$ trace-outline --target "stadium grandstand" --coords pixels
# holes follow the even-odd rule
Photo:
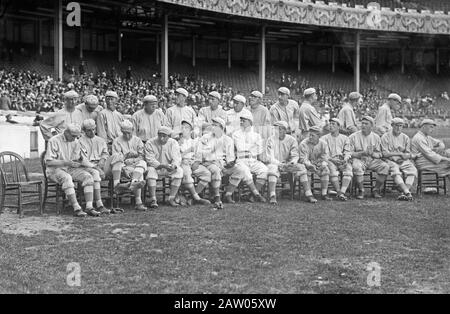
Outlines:
[[[53,111],[60,106],[60,95],[70,81],[79,88],[88,87],[99,95],[112,86],[124,96],[124,110],[130,114],[136,109],[145,93],[159,94],[162,98],[162,106],[170,101],[175,87],[184,86],[190,89],[193,106],[200,107],[205,104],[207,92],[215,89],[229,94],[223,101],[230,101],[233,94],[259,89],[266,93],[266,104],[270,105],[278,87],[284,84],[292,89],[298,99],[306,87],[318,87],[321,104],[332,114],[337,111],[348,93],[354,90],[360,90],[365,97],[366,108],[361,108],[362,113],[375,111],[386,94],[395,92],[412,101],[405,106],[405,113],[411,115],[447,116],[448,99],[447,88],[450,82],[449,29],[448,3],[444,1],[357,0],[315,1],[236,1],[231,4],[225,1],[212,1],[208,4],[195,0],[121,1],[100,0],[93,2],[81,2],[81,26],[68,26],[66,19],[71,12],[67,7],[68,1],[43,0],[1,1],[0,47],[0,87],[5,97],[11,98],[11,109],[22,110]]]

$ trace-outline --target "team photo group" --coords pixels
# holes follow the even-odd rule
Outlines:
[[[187,104],[188,91],[181,87],[176,89],[174,103],[167,108],[160,105],[160,100],[155,95],[147,95],[142,100],[142,107],[128,117],[118,111],[121,99],[116,91],[105,90],[103,108],[98,97],[85,91],[76,91],[69,84],[63,98],[65,107],[45,118],[39,125],[46,144],[44,155],[45,171],[50,180],[60,185],[76,217],[93,216],[122,212],[124,207],[107,208],[102,200],[101,181],[112,180],[113,194],[132,193],[134,197],[134,210],[141,211],[158,208],[161,200],[157,192],[158,181],[164,180],[168,186],[167,204],[171,206],[208,205],[214,210],[223,209],[225,203],[235,203],[240,189],[249,189],[249,202],[268,202],[277,207],[277,190],[283,173],[291,177],[290,184],[298,182],[304,195],[304,201],[324,206],[326,201],[346,201],[353,196],[360,200],[369,196],[365,174],[371,171],[376,179],[370,190],[372,198],[384,198],[385,181],[391,177],[398,192],[397,201],[413,201],[414,187],[420,171],[432,171],[443,177],[450,175],[450,155],[443,142],[432,137],[436,122],[427,118],[422,119],[415,135],[411,138],[402,131],[406,122],[395,114],[403,104],[400,95],[393,93],[389,95],[374,117],[362,116],[358,121],[353,110],[363,103],[363,96],[357,92],[349,93],[336,117],[321,116],[316,89],[307,88],[298,102],[294,100],[289,89],[285,87],[278,88],[278,100],[267,107],[263,101],[264,95],[255,89],[247,95],[236,94],[232,99],[231,108],[224,109],[221,94],[215,90],[209,93],[206,106],[196,110]],[[314,178],[320,179],[320,193],[314,193]],[[83,193],[76,193],[76,186],[81,187]],[[81,194],[86,206],[82,207]]]

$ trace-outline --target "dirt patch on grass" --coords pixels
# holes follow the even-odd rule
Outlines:
[[[17,214],[13,213],[6,212],[0,215],[0,231],[6,234],[21,235],[30,237],[38,235],[45,231],[61,232],[65,231],[69,231],[73,229],[73,225],[71,220],[64,219],[63,217],[51,216],[43,216],[19,218]]]

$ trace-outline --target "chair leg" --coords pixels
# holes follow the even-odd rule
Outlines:
[[[112,208],[114,208],[113,199],[114,195],[114,191],[113,182],[111,179],[109,182],[109,196],[110,202],[109,206]]]
[[[418,196],[421,196],[422,192],[422,185],[421,174],[419,171],[417,181],[417,187],[416,192]]]
[[[290,193],[290,197],[291,201],[294,200],[295,186],[295,176],[293,174],[289,174],[289,175],[288,179],[289,177]]]
[[[143,204],[146,204],[147,184],[145,184],[141,191],[142,200]]]
[[[56,188],[56,194],[55,198],[56,210],[58,216],[61,212],[60,207],[60,188],[58,185]]]
[[[42,205],[42,211],[46,210],[45,209],[48,193],[48,182],[46,181],[43,183],[45,184],[44,191],[44,195]]]
[[[164,177],[162,182],[163,188],[163,203],[167,202],[166,201],[167,187],[167,183],[165,178]],[[169,195],[170,193],[170,185],[169,187]]]
[[[437,193],[439,196],[440,192],[440,180],[438,175],[436,172],[435,176],[435,180],[437,189]]]
[[[5,194],[6,192],[4,188],[2,186],[1,192],[0,207],[0,214],[3,213],[3,209],[5,202],[6,195]]]
[[[447,182],[448,176],[446,176],[443,178],[444,182],[444,195],[447,195]]]
[[[18,192],[18,210],[19,218],[23,218],[23,214],[22,199],[22,189],[19,185]]]
[[[43,215],[44,211],[43,209],[42,194],[42,184],[38,184],[37,187],[38,190],[39,204],[40,215]]]

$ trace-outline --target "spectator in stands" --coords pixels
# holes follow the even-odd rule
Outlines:
[[[132,78],[132,73],[131,66],[128,66],[127,70],[126,71],[126,80],[131,80]]]
[[[79,75],[81,76],[85,75],[85,62],[83,61],[81,61],[79,65]]]
[[[10,110],[11,106],[11,101],[8,95],[9,94],[8,91],[4,90],[2,90],[0,100],[0,110]]]

